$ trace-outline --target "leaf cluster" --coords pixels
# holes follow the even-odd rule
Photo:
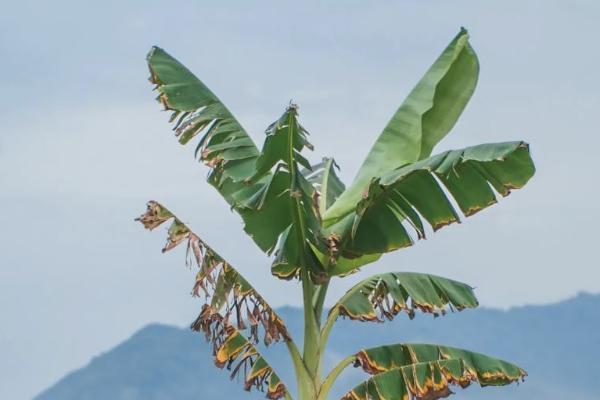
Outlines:
[[[343,399],[434,399],[449,396],[451,385],[465,387],[475,381],[483,386],[508,384],[522,379],[527,373],[513,364],[474,352],[439,345],[406,343],[361,350],[343,360],[323,378],[321,363],[331,329],[339,317],[366,322],[384,322],[404,312],[412,319],[418,311],[436,316],[478,306],[472,286],[446,278],[416,272],[398,272],[373,275],[353,286],[322,319],[323,306],[330,280],[350,274],[386,253],[406,247],[445,226],[456,223],[492,205],[529,181],[535,171],[528,144],[521,141],[484,144],[432,155],[433,149],[452,129],[476,88],[480,64],[465,31],[461,29],[396,111],[369,151],[353,182],[346,186],[335,173],[339,167],[331,157],[311,165],[304,151],[313,150],[307,130],[299,123],[298,107],[292,104],[266,129],[264,144],[260,150],[225,105],[188,69],[162,49],[154,47],[148,55],[151,80],[165,109],[170,111],[175,135],[183,146],[196,141],[194,157],[210,168],[208,181],[243,220],[245,231],[262,251],[273,256],[271,273],[278,278],[302,281],[305,321],[303,348],[301,352],[279,316],[245,278],[159,202],[151,201],[139,221],[150,230],[170,221],[164,252],[186,242],[188,264],[196,264],[198,271],[192,292],[205,301],[192,329],[203,332],[213,347],[216,367],[231,369],[231,377],[242,374],[247,391],[254,387],[266,391],[267,398],[293,398],[291,393],[255,346],[259,344],[285,343],[297,375],[299,400],[325,400],[338,375],[350,364],[361,368],[370,377],[345,395]]]

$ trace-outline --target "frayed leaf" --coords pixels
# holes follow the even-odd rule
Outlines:
[[[187,242],[186,263],[189,267],[194,263],[199,269],[192,291],[192,295],[205,299],[201,312],[191,326],[194,331],[203,332],[207,340],[212,343],[215,356],[215,364],[222,369],[225,365],[234,370],[232,377],[243,370],[246,378],[245,383],[246,390],[255,387],[261,390],[267,387],[267,398],[278,399],[287,393],[284,385],[258,353],[253,345],[261,341],[259,336],[262,330],[262,342],[267,346],[274,342],[291,340],[283,321],[252,286],[228,263],[167,209],[155,201],[150,201],[144,214],[135,219],[151,230],[166,222],[171,221],[163,252],[169,251],[182,243]],[[261,371],[251,369],[258,362],[266,363]]]
[[[426,274],[405,272],[375,275],[360,282],[350,289],[334,306],[330,311],[330,316],[336,317],[340,315],[353,320],[380,322],[393,319],[397,314],[404,311],[411,319],[417,310],[437,316],[445,314],[447,309],[452,309],[460,310],[477,307],[478,302],[473,292],[473,288],[463,283],[432,275]]]
[[[433,361],[417,363],[391,369],[373,376],[359,385],[342,397],[342,400],[381,400],[398,399],[407,400],[411,399],[424,400],[434,400],[447,397],[452,394],[451,387],[456,386],[464,389],[474,382],[478,382],[483,385],[480,375],[474,370],[462,359],[445,359]],[[495,385],[505,385],[520,380],[525,376],[524,372],[513,376],[507,376],[495,381]]]

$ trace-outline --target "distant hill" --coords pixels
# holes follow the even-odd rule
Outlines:
[[[600,374],[597,364],[600,359],[600,295],[580,294],[575,298],[552,305],[519,307],[504,311],[485,308],[457,313],[434,319],[425,315],[418,315],[413,322],[404,317],[385,324],[374,324],[340,321],[331,338],[331,350],[327,357],[327,365],[365,346],[403,341],[443,343],[483,352],[515,362],[530,372],[525,383],[507,388],[487,388],[482,390],[474,386],[463,391],[457,390],[454,399],[483,399],[544,400],[563,399],[578,400],[598,398],[596,384]],[[186,329],[154,324],[142,329],[115,348],[95,358],[86,366],[69,374],[54,385],[37,396],[35,400],[118,400],[264,399],[261,392],[245,393],[239,383],[229,383],[227,371],[214,369],[209,347],[202,336]],[[281,376],[292,386],[293,373],[287,366],[287,356],[280,346],[272,346],[266,354]],[[336,387],[333,400],[362,379],[363,374],[352,368]],[[299,332],[302,323],[300,310],[287,307],[280,310],[292,332]]]

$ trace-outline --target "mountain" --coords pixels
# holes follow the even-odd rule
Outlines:
[[[365,346],[398,342],[428,342],[441,343],[487,353],[516,363],[526,369],[529,375],[525,383],[505,388],[481,388],[474,386],[462,391],[458,389],[454,399],[477,399],[550,400],[567,398],[573,400],[597,398],[595,382],[599,375],[596,364],[600,357],[600,295],[581,294],[576,297],[556,304],[513,308],[506,311],[484,308],[456,313],[437,318],[419,314],[412,322],[405,318],[381,324],[340,321],[332,333],[326,364],[330,366],[344,356]],[[209,347],[202,336],[183,328],[154,324],[143,328],[117,347],[92,359],[88,365],[67,375],[54,385],[37,396],[34,400],[161,400],[216,399],[264,399],[261,392],[245,393],[240,382],[230,384],[227,372],[214,368]],[[293,386],[293,372],[288,366],[288,360],[282,346],[273,346],[266,351],[266,356],[286,382]],[[301,329],[302,315],[300,309],[285,307],[279,310],[296,338]],[[352,367],[335,387],[334,399],[360,381],[363,375]]]

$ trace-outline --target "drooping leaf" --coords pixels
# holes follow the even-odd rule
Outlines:
[[[268,345],[274,341],[289,340],[289,336],[282,320],[268,304],[264,299],[240,273],[221,257],[182,222],[167,209],[158,202],[150,201],[144,214],[137,219],[148,229],[153,229],[166,222],[172,221],[168,231],[168,237],[163,252],[170,250],[183,242],[187,242],[187,257],[186,264],[191,265],[194,261],[199,269],[192,292],[194,296],[205,298],[206,302],[199,318],[192,325],[199,328],[203,323],[202,313],[209,315],[220,313],[224,316],[224,323],[232,319],[240,330],[249,329],[254,342],[258,342],[258,331],[261,326],[264,331],[264,343]]]
[[[394,369],[414,364],[443,360],[458,359],[462,361],[469,374],[474,375],[481,386],[498,385],[519,380],[527,375],[523,369],[515,365],[499,359],[482,354],[462,349],[434,344],[396,344],[365,349],[356,354],[357,361],[355,366],[359,366],[366,372],[372,375],[379,374]]]
[[[444,359],[444,360],[425,362],[407,365],[402,367],[391,369],[373,376],[359,385],[343,396],[341,400],[408,400],[412,398],[423,400],[433,400],[447,397],[452,394],[450,387],[455,386],[465,388],[474,382],[479,382],[482,386],[489,385],[505,385],[522,379],[524,375],[520,374],[513,376],[507,375],[502,378],[498,378],[491,383],[484,378],[481,382],[480,377],[476,370],[472,369],[463,359]]]
[[[283,321],[256,290],[228,263],[213,250],[182,222],[158,202],[150,201],[144,214],[137,218],[146,228],[152,230],[166,222],[171,221],[165,246],[163,252],[168,251],[185,242],[187,246],[186,264],[190,265],[195,262],[199,269],[192,292],[193,295],[205,299],[201,312],[191,326],[193,330],[203,332],[215,349],[215,362],[218,367],[236,365],[232,377],[242,370],[246,373],[245,384],[247,390],[254,386],[262,390],[264,383],[267,383],[267,393],[269,398],[277,399],[286,395],[285,386],[257,352],[252,343],[259,343],[259,330],[263,331],[263,344],[268,345],[274,342],[291,340]],[[247,373],[248,366],[253,366]],[[248,337],[244,336],[245,331]]]
[[[354,181],[325,215],[326,224],[334,223],[344,217],[360,199],[362,193],[371,180],[406,164],[414,162],[429,156],[433,148],[452,128],[467,104],[476,86],[479,70],[479,65],[476,54],[469,44],[467,30],[462,30],[442,53],[411,92],[384,129],[363,163]]]
[[[268,399],[278,399],[284,397],[288,393],[285,385],[265,359],[258,351],[253,343],[229,322],[223,321],[223,317],[218,313],[212,314],[209,307],[204,309],[207,313],[204,319],[207,332],[217,332],[215,336],[220,339],[213,341],[213,351],[215,355],[215,365],[219,368],[226,368],[231,371],[230,376],[232,380],[239,374],[243,374],[244,384],[244,389],[250,391],[253,387],[265,392]]]
[[[459,150],[448,151],[397,169],[371,181],[361,201],[340,221],[326,228],[326,234],[340,236],[340,254],[349,258],[362,256],[366,254],[379,254],[412,245],[414,241],[408,230],[414,231],[418,239],[425,237],[424,220],[435,230],[452,223],[459,222],[459,215],[452,205],[450,197],[456,202],[465,216],[469,216],[497,202],[495,191],[502,196],[508,196],[511,190],[523,187],[534,174],[535,168],[526,142],[508,142],[474,146]],[[335,273],[344,273],[347,271],[339,270]]]
[[[406,312],[412,319],[416,310],[436,315],[445,314],[447,308],[459,310],[478,307],[478,302],[470,286],[460,282],[428,274],[408,272],[400,272],[374,275],[360,282],[351,288],[330,310],[330,318],[336,318],[340,315],[353,320],[368,321],[382,321],[386,319],[392,319],[402,311]]]

